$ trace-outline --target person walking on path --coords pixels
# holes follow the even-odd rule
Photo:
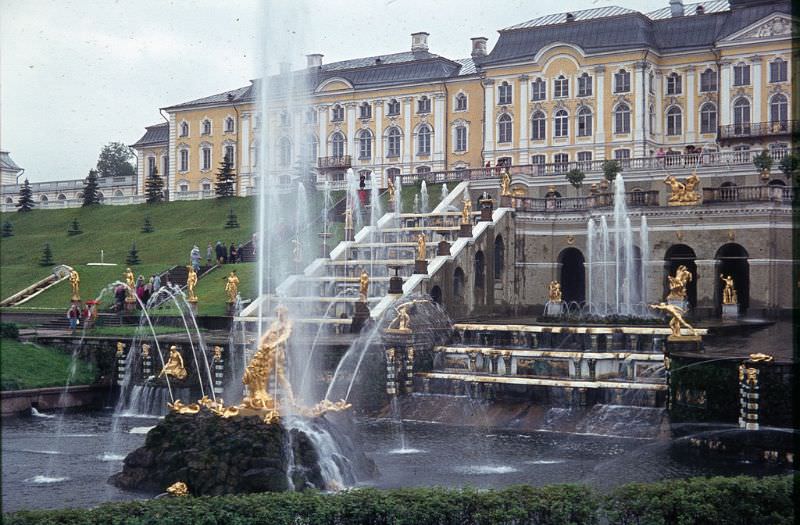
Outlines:
[[[231,242],[229,250],[229,256],[228,261],[231,263],[236,263],[237,261],[237,250],[236,246],[234,242]]]
[[[69,309],[67,313],[67,317],[69,321],[70,329],[73,333],[75,331],[77,326],[79,322],[80,312],[78,308],[77,304],[73,303]]]
[[[211,266],[211,262],[213,257],[213,254],[212,245],[210,241],[207,246],[206,257],[207,266]]]
[[[218,264],[223,265],[225,262],[226,254],[226,250],[224,246],[220,241],[216,242],[215,252]]]
[[[198,273],[200,269],[200,261],[201,257],[199,247],[195,244],[190,252],[191,264],[193,268]]]

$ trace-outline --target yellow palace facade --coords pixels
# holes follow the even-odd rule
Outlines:
[[[171,199],[213,197],[213,184],[222,159],[229,155],[239,176],[238,193],[243,196],[257,190],[259,172],[280,174],[283,180],[314,174],[316,183],[341,180],[348,167],[383,186],[392,176],[510,164],[549,167],[595,166],[594,161],[660,156],[694,149],[717,150],[786,149],[794,132],[792,82],[794,75],[792,31],[798,26],[788,2],[749,0],[716,0],[686,5],[674,0],[666,7],[646,14],[614,6],[545,16],[502,29],[490,52],[487,37],[471,38],[471,58],[453,60],[430,52],[427,33],[413,33],[410,51],[325,64],[322,55],[308,55],[307,67],[298,71],[283,68],[280,74],[244,87],[164,108],[170,122],[150,127],[137,144],[140,192],[146,175],[154,169],[165,175]],[[258,92],[266,88],[267,114],[262,116]],[[269,143],[261,147],[258,139],[267,125]]]

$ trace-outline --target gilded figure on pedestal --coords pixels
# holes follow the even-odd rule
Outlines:
[[[466,194],[463,200],[463,204],[461,222],[463,224],[471,224],[472,205],[471,198],[470,200]]]
[[[369,278],[369,274],[363,268],[359,280],[359,288],[360,298],[361,302],[366,302],[368,296]]]
[[[501,184],[501,196],[512,196],[510,185],[511,187],[511,178],[507,168],[504,168],[502,173]]]
[[[738,299],[733,278],[731,275],[725,276],[721,273],[720,276],[721,280],[725,283],[723,291],[723,304],[728,305],[734,305],[738,304]]]
[[[70,270],[69,279],[71,285],[72,291],[71,301],[80,301],[80,293],[79,289],[80,283],[80,278],[79,274],[75,269]]]
[[[692,274],[685,265],[681,265],[677,268],[674,276],[668,276],[669,284],[669,293],[666,300],[676,300],[681,301],[685,300],[687,295],[686,288],[688,284],[692,281]]]
[[[175,345],[172,345],[169,350],[169,357],[167,362],[164,366],[158,377],[165,376],[172,376],[180,380],[182,380],[186,378],[188,374],[184,366],[184,362],[182,356]]]
[[[649,305],[651,308],[664,311],[672,316],[669,322],[669,326],[672,332],[671,337],[681,337],[681,326],[683,326],[690,330],[692,335],[696,335],[695,329],[683,318],[683,314],[687,312],[678,306],[661,302],[661,303]]]
[[[198,301],[198,298],[195,294],[195,288],[197,284],[198,277],[196,272],[192,266],[187,266],[187,284],[186,284],[188,292],[188,301],[194,303]]]
[[[425,233],[420,233],[417,238],[417,260],[426,260],[426,237]]]
[[[227,302],[232,304],[236,302],[236,299],[238,295],[238,286],[240,282],[235,270],[234,270],[229,273],[227,279],[226,277],[225,291],[228,297]]]
[[[562,302],[562,292],[560,283],[554,280],[549,283],[548,288],[548,295],[549,301],[554,303],[558,303]]]

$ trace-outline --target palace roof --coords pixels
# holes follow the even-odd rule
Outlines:
[[[0,151],[0,168],[4,171],[20,172],[24,169],[17,165],[11,158],[9,152],[5,151]]]
[[[169,139],[169,124],[165,122],[150,126],[147,126],[145,134],[135,143],[130,146],[132,147],[143,147],[162,144],[167,144]]]

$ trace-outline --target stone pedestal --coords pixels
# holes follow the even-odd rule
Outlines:
[[[402,295],[403,291],[403,286],[404,282],[402,277],[396,275],[391,277],[390,276],[388,293],[392,295]]]
[[[192,301],[190,300],[189,299],[188,303],[193,314],[196,316],[198,312],[198,304],[197,300]]]
[[[450,247],[450,243],[445,240],[441,240],[437,246],[437,256],[451,256]]]
[[[124,303],[125,312],[134,312],[136,308],[136,300],[131,297],[127,297]]]
[[[471,224],[467,224],[461,223],[459,232],[458,236],[461,237],[465,237],[469,238],[472,237],[472,226]]]
[[[352,320],[351,327],[351,333],[359,333],[362,329],[367,320],[370,318],[370,311],[366,302],[362,301],[356,303],[354,316]]]
[[[480,217],[479,221],[484,222],[491,222],[492,220],[493,207],[490,205],[488,206],[482,206],[480,212]]]
[[[421,274],[425,275],[428,273],[427,264],[427,260],[415,260],[414,273],[415,274]]]
[[[748,430],[759,430],[759,420],[760,388],[758,379],[759,369],[742,364],[740,370],[739,390],[740,394],[740,406],[739,427]]]
[[[512,201],[512,197],[509,195],[502,195],[500,199],[500,207],[506,208],[510,208],[513,207]]]
[[[545,317],[558,317],[562,315],[564,307],[564,302],[548,302],[545,306]]]
[[[739,315],[739,311],[738,304],[723,304],[722,309],[722,319],[738,319]]]
[[[235,316],[235,303],[231,303],[229,302],[227,303],[226,304],[226,316],[231,317]],[[195,304],[195,309],[196,307],[196,302]]]
[[[346,229],[345,230],[345,235],[344,240],[347,241],[353,241],[354,239],[354,229],[350,228]]]

